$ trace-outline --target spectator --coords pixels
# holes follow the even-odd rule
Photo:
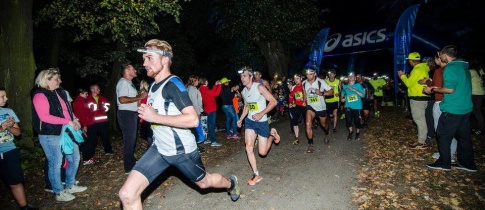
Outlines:
[[[189,96],[197,114],[199,121],[199,122],[198,126],[192,129],[191,130],[196,134],[197,138],[197,145],[199,153],[201,153],[205,152],[205,149],[198,145],[205,141],[205,137],[203,129],[203,127],[201,119],[201,115],[203,111],[202,97],[200,92],[197,87],[199,84],[199,77],[195,75],[191,75],[188,80],[186,86]]]
[[[418,143],[410,143],[408,146],[413,149],[427,149],[427,145],[426,143],[428,130],[426,121],[425,116],[425,111],[427,107],[430,97],[423,93],[423,89],[426,85],[419,84],[419,80],[425,78],[429,78],[429,68],[427,64],[421,62],[421,58],[420,54],[416,52],[411,52],[407,58],[408,62],[413,68],[410,73],[409,77],[406,76],[404,71],[400,70],[398,72],[399,78],[401,79],[408,89],[408,93],[410,100],[410,106],[413,119],[417,126],[418,134]]]
[[[484,135],[485,133],[485,128],[483,114],[481,111],[482,105],[482,101],[485,95],[485,91],[482,78],[484,73],[483,72],[483,71],[479,66],[477,61],[471,61],[470,64],[471,81],[472,87],[472,91],[473,113],[474,118],[475,116],[477,126],[474,130],[476,135]]]
[[[88,153],[88,157],[83,157],[84,159],[83,165],[89,165],[98,162],[94,156],[97,143],[97,135],[100,134],[103,144],[104,151],[106,155],[112,155],[113,151],[108,134],[108,116],[107,112],[109,111],[111,105],[108,101],[104,96],[100,95],[100,90],[98,85],[95,84],[90,86],[90,94],[87,98],[88,106],[94,117],[94,125],[89,134],[92,135],[91,142],[86,142],[85,146],[87,147]]]
[[[122,67],[122,77],[118,81],[116,88],[118,110],[117,115],[118,123],[122,133],[124,143],[123,150],[124,170],[127,175],[132,169],[136,162],[136,159],[134,155],[136,142],[137,138],[138,118],[137,110],[139,101],[147,96],[147,91],[139,94],[132,81],[136,76],[136,69],[130,64],[124,64]]]
[[[51,68],[40,72],[36,79],[36,84],[39,88],[34,91],[32,104],[34,108],[32,122],[34,130],[39,134],[39,140],[46,156],[48,161],[48,175],[57,201],[69,201],[75,199],[75,196],[71,194],[85,191],[88,188],[84,186],[77,186],[75,177],[79,166],[80,159],[79,148],[77,144],[73,145],[74,154],[64,154],[68,164],[66,171],[66,188],[63,187],[61,180],[61,166],[63,162],[63,155],[60,144],[62,126],[69,125],[77,130],[81,128],[79,121],[73,114],[70,102],[68,102],[66,92],[60,86],[61,81],[59,69]]]
[[[238,89],[234,86],[230,86],[230,80],[225,77],[220,80],[222,84],[221,92],[220,95],[222,103],[222,108],[224,113],[226,117],[225,129],[226,133],[226,139],[241,139],[238,135],[237,123],[238,119],[237,114],[234,108],[233,102],[232,100],[236,94],[237,90]]]
[[[443,75],[443,87],[427,87],[423,92],[430,93],[436,92],[445,94],[440,104],[440,108],[443,113],[440,117],[437,128],[438,149],[440,156],[433,164],[427,164],[428,168],[447,171],[451,171],[451,151],[450,147],[453,137],[458,141],[457,149],[457,160],[456,169],[463,170],[470,172],[477,172],[477,167],[474,158],[473,143],[471,139],[470,128],[470,116],[473,109],[472,98],[471,75],[468,69],[468,63],[457,57],[458,53],[457,47],[452,45],[448,45],[441,50],[439,55],[442,62],[447,63]]]
[[[23,183],[24,179],[23,171],[21,166],[20,157],[20,152],[14,142],[15,136],[19,136],[21,134],[21,130],[18,124],[20,121],[14,111],[10,108],[6,108],[6,104],[8,99],[6,91],[4,87],[0,87],[0,159],[0,178],[4,183],[5,185],[9,185],[10,189],[15,200],[21,210],[36,210],[39,208],[31,207],[28,204]],[[6,195],[4,191],[3,195]]]
[[[212,147],[218,147],[223,145],[221,143],[217,142],[216,137],[216,123],[217,115],[216,117],[217,110],[216,97],[219,96],[222,87],[221,86],[220,81],[217,81],[212,89],[209,89],[208,84],[209,84],[207,78],[201,77],[199,80],[200,85],[199,89],[202,95],[203,109],[207,116],[208,138],[203,144],[211,144]]]
[[[140,118],[139,121],[141,124],[140,129],[141,127],[141,136],[147,140],[147,150],[153,143],[153,133],[151,127],[151,123],[147,122]],[[147,80],[143,80],[140,82],[139,93],[140,94],[141,94],[145,92],[148,93],[150,86]],[[145,97],[140,100],[139,104],[147,104],[147,98],[149,97]]]

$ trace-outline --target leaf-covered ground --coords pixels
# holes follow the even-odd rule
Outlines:
[[[485,152],[485,137],[472,135],[474,145],[475,157],[479,172],[473,173],[453,169],[449,172],[428,169],[425,164],[435,162],[431,155],[438,150],[436,141],[432,141],[430,149],[424,150],[414,150],[407,148],[406,144],[417,141],[416,129],[411,120],[406,119],[402,109],[392,108],[386,108],[380,118],[374,119],[366,132],[366,143],[368,147],[367,153],[364,158],[364,163],[359,175],[359,185],[354,188],[353,200],[359,204],[359,209],[478,209],[485,209]]]
[[[432,153],[437,152],[435,140],[431,144],[431,148],[427,150],[411,150],[406,147],[407,143],[416,141],[416,130],[410,120],[406,119],[402,109],[391,107],[384,107],[380,118],[373,119],[365,132],[363,140],[366,145],[367,151],[362,160],[358,176],[359,184],[354,187],[353,200],[362,209],[485,209],[485,136],[473,136],[475,156],[479,171],[475,173],[471,173],[454,169],[450,172],[437,171],[428,169],[425,164],[433,162]],[[116,152],[115,156],[105,156],[102,151],[102,146],[100,141],[97,150],[97,157],[100,161],[97,165],[81,166],[77,177],[81,184],[90,187],[86,192],[75,194],[77,198],[70,202],[56,202],[53,195],[44,191],[44,178],[42,170],[44,160],[42,156],[29,162],[25,175],[26,180],[25,185],[29,202],[43,209],[120,209],[117,192],[127,176],[123,173],[122,150],[122,141],[118,134],[112,137],[113,146]],[[204,145],[207,151],[201,155],[206,166],[212,166],[222,162],[235,151],[244,149],[243,141],[225,140],[224,132],[217,132],[218,138],[225,146],[217,148]],[[161,177],[155,185],[145,192],[153,197],[164,196],[164,188],[179,182],[171,173],[166,173],[168,177]],[[0,209],[15,209],[16,205],[5,185],[1,185]],[[137,144],[137,158],[142,155],[146,147],[146,142],[141,138]],[[154,202],[149,198],[144,201],[144,207],[164,205]],[[218,121],[221,127],[224,114],[220,114]]]

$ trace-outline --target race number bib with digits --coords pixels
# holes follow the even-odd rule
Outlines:
[[[319,97],[317,96],[312,97],[308,98],[309,102],[312,103],[318,103],[319,101]]]
[[[249,111],[258,111],[259,109],[258,104],[254,102],[255,103],[249,103],[248,105]]]
[[[349,102],[353,102],[358,100],[358,99],[357,95],[351,95],[347,96],[347,101]]]
[[[296,92],[295,95],[295,99],[303,99],[303,95],[302,92]]]

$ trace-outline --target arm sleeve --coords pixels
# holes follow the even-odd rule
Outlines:
[[[36,94],[33,99],[34,108],[41,121],[51,124],[67,124],[69,123],[69,119],[57,117],[57,116],[50,115],[49,110],[50,108],[49,103],[46,96],[42,94]]]

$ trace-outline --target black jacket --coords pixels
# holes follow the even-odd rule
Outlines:
[[[65,89],[59,88],[53,91],[47,90],[43,88],[39,88],[34,90],[32,94],[32,98],[37,94],[44,94],[47,98],[50,107],[49,111],[50,115],[64,118],[64,117],[61,105],[61,101],[58,100],[57,93],[63,100],[63,101],[67,106],[70,117],[73,119],[73,114],[71,105],[67,99],[67,95]],[[32,104],[32,111],[33,115],[32,120],[32,124],[34,129],[38,134],[47,135],[60,135],[63,125],[59,124],[51,124],[41,121],[36,111],[35,112],[34,104]]]

